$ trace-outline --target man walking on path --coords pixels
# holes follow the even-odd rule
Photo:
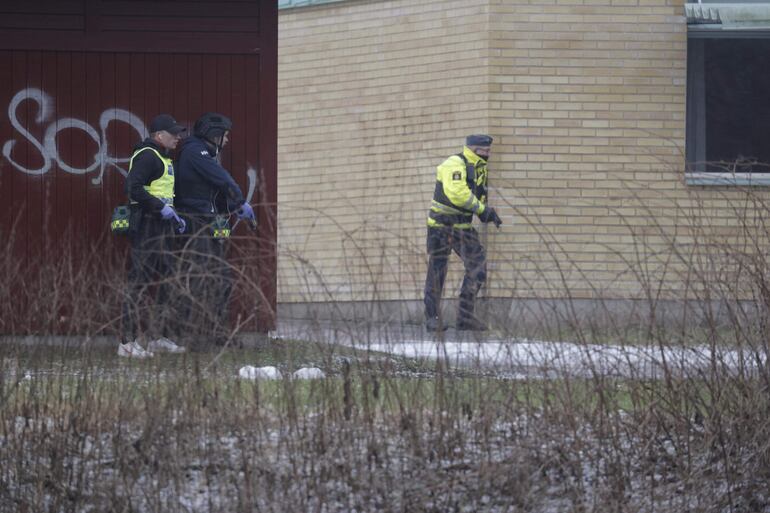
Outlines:
[[[497,228],[503,223],[493,208],[486,205],[487,199],[487,165],[493,140],[489,135],[468,135],[462,153],[451,156],[437,167],[435,191],[427,223],[427,249],[429,260],[424,292],[426,327],[429,331],[444,331],[447,327],[441,318],[440,301],[447,272],[449,255],[453,250],[462,259],[465,269],[465,273],[460,294],[456,325],[457,330],[484,331],[487,327],[474,315],[475,299],[486,278],[486,253],[472,224],[474,212],[483,223],[493,222]]]
[[[171,277],[173,269],[172,255],[174,231],[184,231],[184,222],[173,209],[175,175],[170,153],[177,145],[185,128],[181,126],[169,114],[161,114],[152,120],[149,129],[151,135],[135,147],[130,163],[125,188],[130,204],[129,236],[131,245],[130,268],[128,274],[126,296],[123,307],[121,343],[118,348],[118,356],[134,358],[146,358],[152,356],[153,352],[183,352],[184,349],[165,337],[172,313],[170,309],[169,284],[162,281]],[[146,351],[141,344],[141,302],[146,299],[147,291],[154,283],[158,283],[157,300],[144,323],[154,324],[150,329],[161,337],[149,342]]]
[[[180,315],[180,321],[190,337],[206,337],[214,344],[221,345],[227,338],[227,307],[232,289],[232,272],[226,260],[227,239],[230,231],[228,219],[233,212],[240,218],[255,223],[255,213],[232,176],[221,164],[219,159],[221,152],[229,140],[232,123],[228,117],[217,113],[206,113],[196,121],[193,135],[184,141],[179,155],[176,197],[180,213],[189,221],[184,248],[181,253],[186,272],[188,289]]]

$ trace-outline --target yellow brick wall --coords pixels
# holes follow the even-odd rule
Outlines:
[[[425,221],[435,179],[435,166],[448,155],[461,149],[465,133],[487,130],[489,87],[484,65],[489,54],[487,27],[489,8],[487,0],[399,0],[391,1],[355,1],[281,11],[279,27],[279,301],[371,299],[412,299],[418,296],[423,281]]]
[[[563,297],[567,288],[571,297],[645,297],[645,290],[666,297],[681,297],[700,280],[724,279],[720,252],[703,249],[708,244],[724,244],[728,235],[756,236],[751,210],[740,211],[746,192],[737,188],[685,186],[686,23],[683,14],[683,0],[586,0],[564,1],[533,0],[491,2],[490,33],[490,132],[501,138],[495,157],[497,195],[490,201],[504,204],[503,212],[514,215],[522,222],[489,240],[494,269],[489,294],[518,297]],[[765,201],[769,195],[762,189],[755,189],[756,199]]]
[[[682,179],[685,117],[686,27],[681,0],[589,0],[563,1],[534,0],[491,2],[489,73],[490,83],[490,131],[501,138],[495,157],[497,195],[491,201],[504,204],[503,212],[516,216],[518,225],[493,237],[490,243],[494,272],[490,285],[517,295],[560,295],[567,284],[573,297],[636,296],[642,280],[629,269],[648,259],[633,242],[640,240],[639,228],[650,230],[644,243],[662,250],[665,242],[657,239],[650,215],[683,191]]]
[[[686,27],[681,0],[425,0],[354,1],[280,12],[279,26],[279,302],[421,298],[425,267],[425,217],[434,186],[435,167],[447,156],[460,150],[466,133],[487,132],[497,139],[490,163],[491,201],[506,222],[501,230],[480,228],[490,256],[490,276],[485,294],[494,297],[636,297],[662,279],[666,292],[686,289],[687,276],[681,253],[705,236],[736,235],[741,223],[732,210],[740,190],[683,185],[686,69]],[[462,268],[455,258],[444,295],[456,294]]]

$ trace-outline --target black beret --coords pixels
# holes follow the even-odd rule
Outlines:
[[[481,134],[475,134],[473,135],[468,135],[465,142],[466,146],[492,146],[493,138],[487,135]]]

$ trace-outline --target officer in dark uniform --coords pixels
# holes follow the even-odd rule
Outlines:
[[[193,136],[185,139],[179,152],[176,188],[176,203],[179,210],[188,223],[182,256],[189,278],[189,294],[180,313],[180,320],[191,337],[197,336],[212,337],[214,343],[222,343],[227,337],[227,308],[232,288],[232,274],[226,260],[226,242],[230,232],[227,220],[232,212],[240,219],[255,223],[255,214],[251,206],[247,203],[241,190],[228,171],[222,167],[219,158],[222,150],[228,141],[232,123],[226,116],[216,113],[205,113],[194,124]]]
[[[185,128],[181,126],[169,114],[162,114],[153,119],[149,127],[150,136],[136,146],[129,163],[129,170],[125,184],[125,189],[130,202],[129,236],[131,245],[130,268],[128,273],[126,299],[123,306],[122,340],[117,355],[132,358],[147,358],[157,351],[184,352],[182,348],[164,336],[150,342],[146,351],[140,343],[140,303],[145,298],[148,287],[155,281],[161,281],[169,277],[173,270],[172,255],[174,231],[184,231],[184,222],[174,210],[174,192],[175,174],[170,152],[175,149]],[[146,318],[161,324],[152,326],[152,330],[164,335],[167,330],[170,312],[168,283],[161,283],[155,305]]]
[[[487,328],[474,314],[475,299],[486,278],[486,253],[472,224],[474,212],[484,224],[492,222],[498,227],[503,223],[493,208],[486,205],[487,199],[487,164],[493,139],[487,135],[471,135],[466,138],[466,143],[462,153],[451,156],[438,166],[434,195],[427,223],[427,249],[429,260],[424,292],[426,328],[431,331],[442,331],[447,328],[440,318],[440,301],[447,272],[449,255],[453,250],[463,261],[465,273],[460,294],[456,325],[457,330],[483,331]]]

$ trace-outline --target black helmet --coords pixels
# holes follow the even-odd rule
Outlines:
[[[209,112],[204,114],[195,122],[193,130],[195,136],[210,140],[221,137],[226,132],[232,130],[232,121],[226,116],[216,113]]]

